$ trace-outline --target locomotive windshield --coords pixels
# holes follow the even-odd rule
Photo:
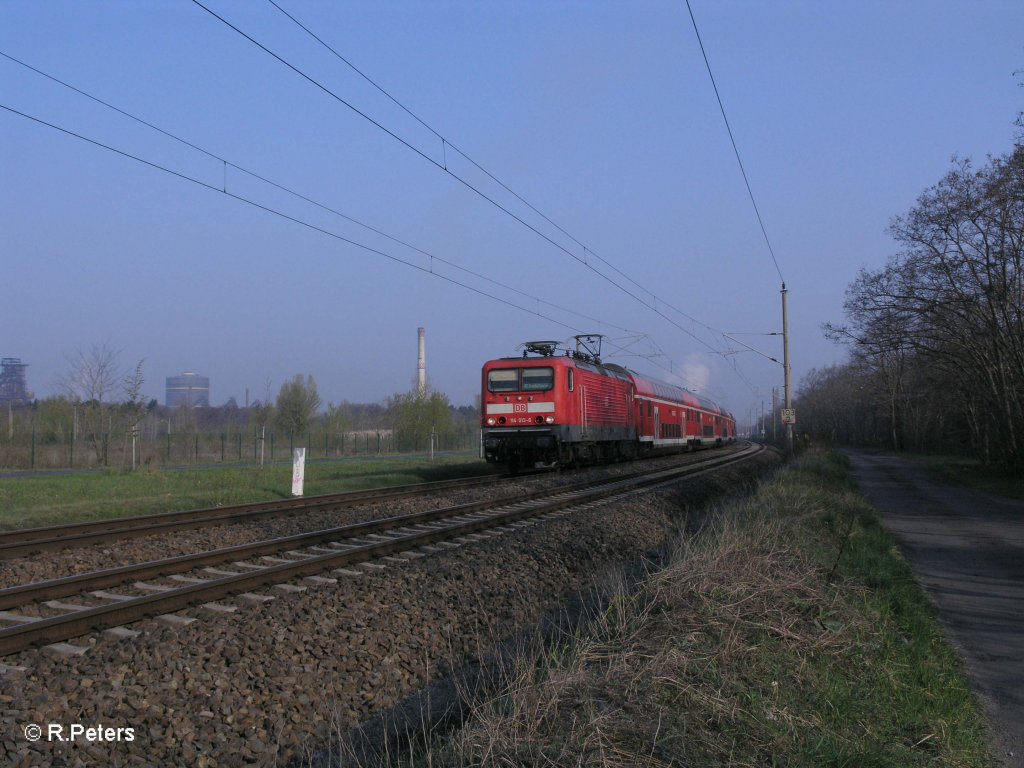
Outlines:
[[[519,369],[496,369],[490,371],[488,375],[488,389],[492,392],[511,392],[518,391],[519,385],[518,381],[519,377]]]
[[[522,387],[523,391],[546,391],[554,388],[554,373],[553,368],[547,367],[540,368],[524,368],[522,371]]]
[[[493,393],[528,391],[528,392],[547,391],[554,388],[554,369],[550,367],[532,367],[523,368],[494,369],[488,372],[488,390]]]

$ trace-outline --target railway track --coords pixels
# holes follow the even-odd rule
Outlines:
[[[354,565],[406,553],[427,554],[437,547],[456,545],[488,532],[507,530],[530,519],[558,513],[569,508],[706,473],[746,459],[764,450],[762,446],[749,446],[734,453],[711,456],[690,464],[527,494],[444,508],[134,565],[0,590],[0,620],[14,624],[0,629],[0,656],[6,656],[31,647],[54,643],[199,605],[214,605],[219,598],[248,593],[251,599],[265,599],[248,591],[309,576],[328,584],[332,580],[319,575],[328,572],[344,573]],[[34,611],[61,612],[47,617],[18,614],[1,609],[31,606]],[[55,599],[76,594],[97,605],[64,604]],[[141,595],[106,592],[102,588],[128,585]],[[175,580],[180,586],[150,584],[140,580],[156,578]],[[213,567],[230,563],[231,570]]]
[[[507,475],[488,476],[422,483],[326,495],[240,505],[127,517],[17,530],[0,533],[0,561],[46,551],[51,551],[109,541],[239,522],[269,517],[281,517],[320,511],[329,511],[352,505],[497,484],[507,479]]]

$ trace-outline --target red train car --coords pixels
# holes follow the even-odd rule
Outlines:
[[[578,338],[577,350],[558,355],[556,342],[529,342],[522,357],[488,361],[482,368],[482,423],[485,460],[514,466],[557,465],[628,459],[660,450],[677,450],[731,442],[735,437],[735,423],[732,416],[715,404],[681,388],[643,377],[618,365],[600,363],[599,354],[580,351]],[[580,337],[592,341],[597,337]]]
[[[713,402],[681,387],[642,377],[632,372],[632,377],[636,390],[636,416],[639,442],[654,448],[717,446],[735,440],[735,422],[732,415]]]

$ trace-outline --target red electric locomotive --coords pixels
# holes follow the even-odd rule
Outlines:
[[[646,378],[618,365],[600,363],[600,336],[576,336],[577,349],[557,355],[557,341],[528,342],[521,358],[506,358],[485,363],[482,374],[482,408],[483,444],[486,461],[514,466],[557,465],[627,459],[665,449],[679,450],[732,442],[735,438],[735,422],[732,416],[714,403],[679,387]]]

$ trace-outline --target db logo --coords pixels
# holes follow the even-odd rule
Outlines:
[[[514,406],[514,412],[519,413],[525,413],[527,410],[527,405],[524,403],[515,403]]]

